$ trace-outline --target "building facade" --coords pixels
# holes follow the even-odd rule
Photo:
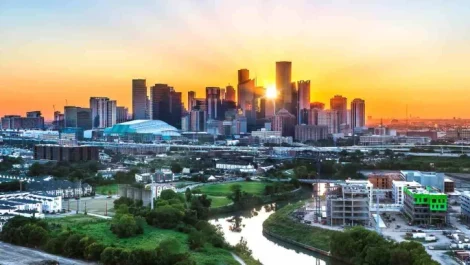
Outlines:
[[[334,134],[339,132],[338,111],[334,110],[318,110],[318,125],[323,125],[328,127],[328,133],[330,134]]]
[[[132,82],[132,114],[133,119],[147,119],[147,91],[146,80],[144,79],[133,79]]]
[[[276,89],[278,92],[278,96],[276,104],[276,112],[284,108],[292,112],[293,97],[292,99],[292,86],[291,82],[292,67],[292,63],[288,61],[280,61],[276,63]]]
[[[298,124],[307,124],[308,122],[308,113],[307,115],[303,115],[304,111],[306,114],[310,108],[310,80],[303,81],[303,80],[297,82],[298,93],[297,96],[297,114]]]
[[[65,127],[74,128],[80,128],[84,130],[87,130],[92,129],[92,116],[91,109],[89,108],[84,108],[72,106],[66,106],[65,105],[64,110]]]
[[[331,192],[327,195],[327,223],[332,226],[339,225],[348,225],[352,226],[357,225],[369,225],[370,221],[370,197],[370,187],[363,184],[351,184],[347,183],[341,185],[335,190]]]
[[[295,135],[294,139],[297,141],[301,142],[312,141],[316,141],[324,139],[326,139],[328,135],[328,128],[327,126],[317,125],[296,125],[295,128]]]
[[[338,126],[342,124],[347,124],[348,117],[347,112],[348,114],[347,105],[347,98],[340,95],[335,95],[334,97],[330,99],[330,108],[331,110],[335,110],[337,111],[338,119]]]
[[[70,162],[89,161],[99,161],[99,148],[95,146],[67,146],[53,145],[41,144],[34,146],[34,160],[43,160],[66,161]]]
[[[294,137],[295,133],[295,131],[296,117],[289,112],[289,111],[285,109],[280,109],[273,118],[272,127],[273,131],[280,131],[282,132],[282,136],[287,136]]]
[[[419,224],[442,225],[446,223],[447,203],[447,195],[434,190],[431,188],[413,187],[405,187],[404,190],[405,195],[403,211],[413,225]]]
[[[353,129],[359,127],[364,127],[365,125],[365,102],[363,99],[355,98],[351,103],[350,115],[351,127]]]

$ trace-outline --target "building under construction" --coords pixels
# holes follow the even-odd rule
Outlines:
[[[370,221],[369,209],[370,199],[369,197],[371,185],[354,183],[342,183],[329,190],[327,197],[327,224],[332,226],[339,225],[346,225],[350,226],[359,225],[369,225]]]

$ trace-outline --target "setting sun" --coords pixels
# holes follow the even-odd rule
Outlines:
[[[268,86],[266,90],[266,98],[273,99],[277,97],[277,91],[274,85],[270,85],[272,86]]]

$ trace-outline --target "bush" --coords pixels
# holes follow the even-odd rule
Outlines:
[[[69,236],[69,237],[64,243],[63,250],[63,254],[68,257],[70,257],[79,258],[83,256],[83,251],[80,247],[80,242],[83,237],[82,235],[77,234],[73,234]]]
[[[100,256],[104,249],[105,249],[104,245],[94,242],[96,243],[92,243],[85,248],[84,254],[84,258],[88,260],[92,260],[97,261],[95,260],[100,260]]]
[[[206,240],[203,233],[199,231],[194,231],[189,234],[188,239],[189,246],[191,250],[196,250],[202,248],[206,242]]]
[[[129,214],[119,214],[114,217],[111,224],[111,231],[119,237],[122,238],[131,237],[143,233],[143,220],[140,216],[136,218]]]

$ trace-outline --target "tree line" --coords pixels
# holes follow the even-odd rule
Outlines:
[[[331,235],[330,244],[330,249],[332,256],[337,257],[351,264],[358,265],[394,265],[398,264],[403,265],[439,265],[437,261],[432,260],[431,256],[427,254],[422,244],[411,241],[406,241],[398,243],[393,241],[386,240],[377,233],[358,226],[347,230],[341,233],[335,233]]]

